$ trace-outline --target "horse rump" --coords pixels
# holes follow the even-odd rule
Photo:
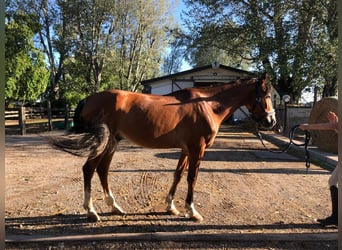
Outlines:
[[[88,127],[81,132],[74,129],[70,129],[68,133],[62,135],[56,136],[52,136],[48,137],[49,143],[55,148],[69,153],[73,155],[83,157],[88,156],[90,160],[96,157],[106,150],[109,145],[110,139],[110,132],[106,124],[100,123],[102,124],[95,124]]]

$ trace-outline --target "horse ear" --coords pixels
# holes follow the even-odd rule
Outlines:
[[[261,87],[262,91],[266,92],[268,89],[267,76],[266,72],[264,72],[261,77],[260,79],[261,81]]]
[[[261,78],[259,78],[263,81],[266,81],[267,75],[267,74],[265,71],[261,76]]]

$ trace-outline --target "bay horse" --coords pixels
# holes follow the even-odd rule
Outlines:
[[[114,214],[124,214],[124,212],[116,202],[108,182],[108,174],[111,161],[119,140],[124,138],[140,146],[151,148],[181,148],[181,154],[174,175],[174,179],[166,199],[168,213],[175,215],[179,213],[174,203],[174,197],[177,186],[186,169],[188,169],[187,181],[188,187],[185,206],[189,214],[190,219],[201,222],[204,218],[196,211],[193,198],[194,190],[201,160],[204,155],[205,149],[212,145],[222,122],[230,116],[241,106],[246,106],[258,123],[264,127],[271,128],[275,125],[276,120],[271,98],[271,85],[267,83],[265,74],[259,79],[250,79],[238,80],[217,86],[188,88],[163,96],[159,95],[136,93],[119,90],[110,90],[90,95],[79,103],[75,111],[74,120],[74,127],[70,129],[68,133],[50,138],[52,144],[57,148],[79,156],[88,156],[87,160],[83,167],[84,183],[84,207],[87,211],[89,219],[99,222],[100,218],[94,208],[91,196],[91,180],[96,170],[104,192],[106,202]]]

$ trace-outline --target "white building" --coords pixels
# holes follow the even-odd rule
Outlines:
[[[213,63],[212,65],[208,65],[184,71],[173,74],[160,77],[143,81],[142,83],[147,93],[158,94],[162,95],[171,93],[180,89],[191,87],[200,86],[205,86],[218,84],[225,83],[241,78],[256,77],[252,73],[242,70],[218,64],[219,63]]]
[[[226,83],[239,79],[249,78],[257,76],[250,72],[239,69],[234,68],[227,66],[214,62],[213,64],[200,67],[184,71],[177,73],[156,78],[143,81],[141,82],[144,87],[144,92],[149,93],[163,95],[182,89],[190,87],[205,86]],[[234,114],[234,118],[242,120],[245,119],[248,112],[244,106],[241,110],[237,110]],[[274,89],[274,93],[272,96],[276,95],[279,101],[279,96]]]

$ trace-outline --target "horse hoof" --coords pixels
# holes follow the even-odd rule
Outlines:
[[[91,213],[89,214],[88,215],[88,220],[91,222],[99,222],[101,220],[99,216],[96,214]]]
[[[198,213],[194,207],[194,206],[193,202],[192,204],[186,204],[186,206],[185,207],[188,212],[188,214],[186,214],[186,218],[187,217],[191,218],[189,219],[193,221],[199,222],[203,221],[203,217]]]
[[[191,220],[195,222],[202,222],[203,221],[203,217],[199,214],[195,214],[197,215],[192,215],[194,216],[190,217],[190,221]]]
[[[112,208],[112,213],[115,215],[123,215],[126,213],[118,206]]]
[[[169,215],[177,215],[175,216],[179,215],[179,211],[175,208],[170,208],[172,209],[168,209],[167,212]]]
[[[188,215],[190,214],[186,214],[186,218],[187,216],[191,221],[198,222],[202,222],[203,220],[202,214],[201,216],[198,212],[197,214],[195,214],[191,216]]]

